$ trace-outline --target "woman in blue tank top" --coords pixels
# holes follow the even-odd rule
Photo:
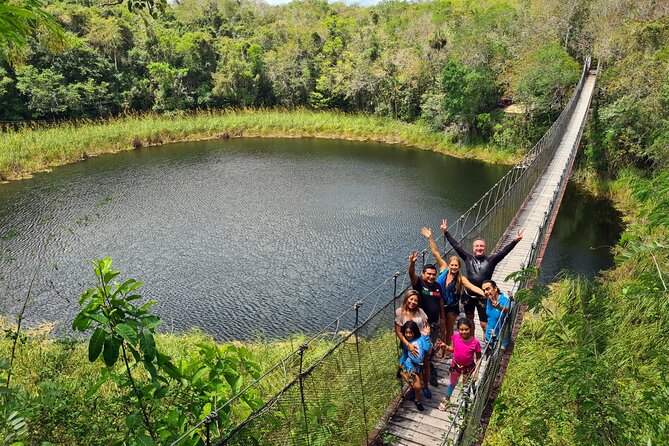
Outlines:
[[[454,331],[454,325],[457,318],[460,313],[460,304],[462,296],[465,295],[465,289],[473,293],[484,296],[482,289],[472,284],[466,277],[461,274],[462,262],[460,258],[456,256],[451,256],[448,261],[447,268],[441,271],[436,281],[442,286],[443,292],[444,308],[446,315],[447,342],[450,346],[450,341]]]

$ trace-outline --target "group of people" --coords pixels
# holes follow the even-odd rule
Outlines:
[[[447,262],[441,257],[430,228],[423,227],[421,232],[427,239],[436,264],[425,264],[419,276],[415,268],[419,252],[412,252],[409,256],[409,272],[412,288],[404,294],[402,305],[395,312],[395,332],[401,343],[402,350],[398,374],[411,386],[407,397],[413,400],[418,411],[424,411],[420,397],[433,398],[428,383],[434,387],[438,385],[436,372],[431,363],[431,357],[435,354],[452,353],[449,385],[439,406],[439,410],[447,410],[452,393],[462,375],[465,383],[476,366],[476,362],[481,356],[481,345],[475,337],[474,315],[478,312],[481,327],[487,340],[497,337],[510,308],[510,301],[500,290],[492,278],[495,267],[516,245],[522,238],[522,229],[517,232],[512,242],[496,253],[487,257],[485,240],[479,238],[474,240],[471,253],[465,251],[449,232],[447,220],[442,219],[441,230],[458,255],[450,257]],[[465,317],[459,318],[462,305]],[[466,269],[466,277],[462,270],[463,263]]]

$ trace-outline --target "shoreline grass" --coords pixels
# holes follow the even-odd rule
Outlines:
[[[252,137],[267,137],[298,138],[303,137],[368,141],[404,145],[437,152],[460,158],[475,158],[486,162],[511,164],[520,158],[518,153],[496,149],[483,145],[470,145],[460,146],[450,142],[445,134],[431,131],[424,125],[417,123],[409,124],[388,118],[366,115],[352,115],[339,112],[322,112],[303,109],[293,110],[260,110],[244,109],[228,111],[206,111],[168,116],[149,114],[125,116],[103,121],[84,121],[52,126],[25,127],[0,133],[0,180],[15,180],[30,177],[33,173],[46,171],[59,165],[80,161],[92,156],[170,143],[221,138]]]

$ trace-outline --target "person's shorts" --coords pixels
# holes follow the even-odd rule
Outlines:
[[[437,340],[440,336],[441,332],[441,327],[439,322],[435,323],[431,323],[430,326],[431,332],[429,337],[431,342],[432,346],[436,345]]]
[[[451,372],[455,372],[461,374],[468,374],[472,372],[475,368],[477,363],[473,362],[469,365],[463,366],[459,365],[453,358],[450,369]]]
[[[478,312],[480,322],[487,322],[486,304],[486,300],[483,298],[468,296],[463,299],[464,311],[466,315],[470,315],[474,314],[475,310]]]
[[[457,304],[449,305],[445,305],[444,308],[446,314],[452,314],[458,316],[460,313],[459,303],[455,303]]]

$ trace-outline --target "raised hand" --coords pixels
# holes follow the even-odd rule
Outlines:
[[[514,236],[514,241],[519,242],[521,239],[522,241],[524,229],[522,228],[520,228],[517,232],[515,238]]]
[[[409,262],[413,264],[417,261],[418,257],[418,251],[413,251],[409,256]]]
[[[447,232],[448,228],[447,219],[445,218],[443,218],[440,227],[442,232],[445,233]]]
[[[432,235],[431,228],[425,227],[424,226],[421,230],[422,235],[429,239],[430,237],[431,239]]]

